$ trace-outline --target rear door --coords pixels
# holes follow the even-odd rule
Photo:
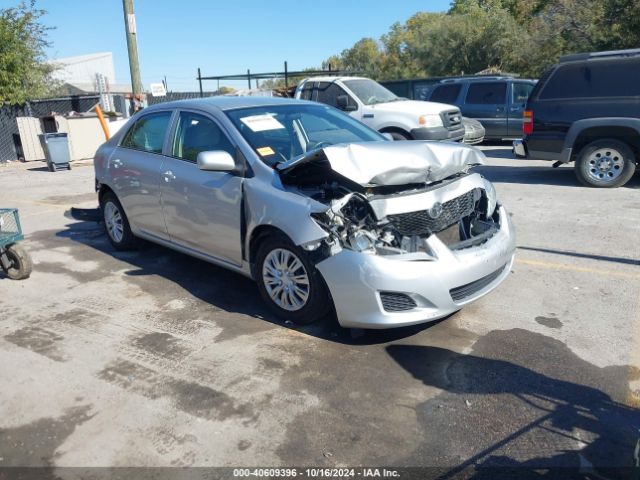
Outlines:
[[[167,233],[162,214],[160,202],[160,175],[164,158],[162,154],[173,111],[161,111],[143,115],[137,120],[125,135],[109,160],[108,171],[114,190],[126,213],[129,221],[134,228],[148,234],[166,239]]]
[[[196,163],[198,153],[205,151],[223,150],[235,157],[235,147],[220,124],[210,116],[203,113],[181,110],[178,115],[169,152],[170,156],[166,156],[161,175],[162,209],[171,241],[194,251],[237,265],[241,264],[241,209],[243,176],[228,172],[204,171],[199,169]]]
[[[487,138],[503,138],[508,136],[506,105],[507,103],[507,81],[495,81],[493,82],[470,82],[468,88],[464,102],[461,109],[463,115],[479,120],[485,128]]]
[[[508,131],[508,136],[518,138],[522,137],[523,112],[530,94],[534,87],[533,82],[521,82],[515,81],[510,84],[509,98],[508,119],[508,123],[507,127]]]

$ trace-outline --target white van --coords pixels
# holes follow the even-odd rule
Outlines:
[[[309,77],[298,84],[294,98],[316,101],[336,107],[381,133],[388,133],[396,140],[436,140],[459,141],[463,139],[465,131],[460,110],[456,106],[439,103],[409,100],[399,97],[378,83],[370,79],[361,77]]]

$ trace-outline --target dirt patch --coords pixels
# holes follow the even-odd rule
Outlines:
[[[37,327],[24,327],[10,334],[4,336],[4,339],[20,347],[25,348],[56,361],[60,362],[65,361],[65,357],[60,349],[60,342],[65,338],[53,332]]]
[[[240,417],[248,421],[254,421],[258,416],[253,410],[251,405],[238,402],[223,392],[214,389],[207,386],[163,374],[129,361],[118,359],[97,374],[98,378],[109,382],[122,388],[142,395],[151,399],[166,397],[170,398],[177,408],[192,415],[207,419],[224,420],[231,417]]]

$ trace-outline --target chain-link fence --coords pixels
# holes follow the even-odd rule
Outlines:
[[[217,93],[213,92],[203,92],[202,96],[199,92],[167,92],[166,96],[160,97],[155,97],[147,94],[147,104],[150,106],[155,104],[178,100],[191,99],[205,97],[210,97],[218,95]]]
[[[99,95],[87,95],[85,96],[73,96],[58,98],[31,101],[22,106],[7,106],[0,108],[0,162],[12,161],[17,160],[22,156],[20,138],[16,118],[23,116],[43,117],[53,114],[66,114],[72,111],[79,112],[87,112],[99,102]]]

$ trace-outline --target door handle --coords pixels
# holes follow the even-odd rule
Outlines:
[[[170,170],[163,172],[163,174],[162,174],[165,181],[166,182],[170,182],[171,180],[175,180],[176,177],[175,176],[171,170]]]
[[[510,109],[511,112],[516,112],[521,110],[521,107],[517,106],[512,106]]]
[[[114,169],[115,167],[116,169],[121,167],[123,163],[122,162],[120,159],[114,159],[112,163]]]

